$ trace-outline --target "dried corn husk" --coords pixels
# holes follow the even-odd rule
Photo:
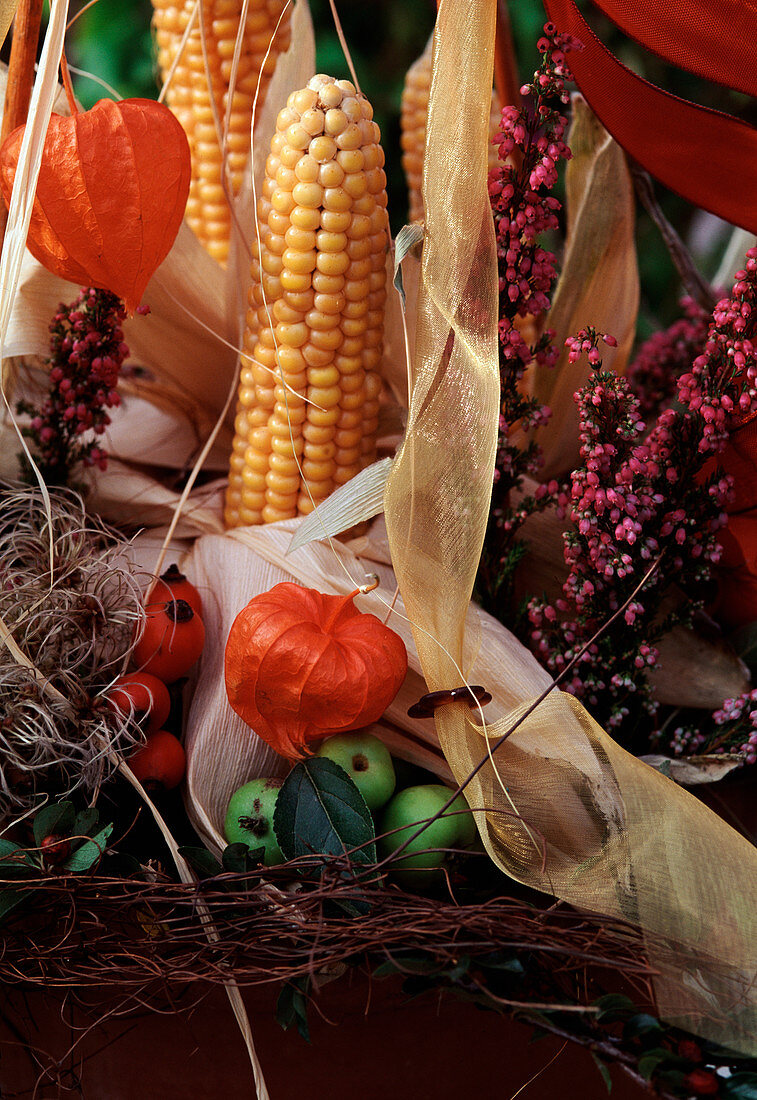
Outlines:
[[[657,754],[646,755],[639,758],[676,782],[685,786],[696,786],[716,782],[724,777],[742,764],[742,758],[736,754],[724,754],[717,755],[713,754],[680,758],[672,758]]]
[[[616,338],[617,348],[603,347],[604,367],[623,374],[634,338],[639,299],[639,285],[634,234],[634,191],[623,151],[602,127],[580,95],[573,95],[573,120],[568,140],[575,157],[569,162],[566,177],[569,230],[563,267],[545,325],[555,331],[555,346],[561,350],[558,362],[553,370],[532,372],[533,393],[553,411],[549,424],[538,433],[544,453],[543,479],[560,476],[575,466],[579,458],[578,415],[572,395],[585,384],[592,370],[584,358],[570,365],[564,339],[589,325]]]

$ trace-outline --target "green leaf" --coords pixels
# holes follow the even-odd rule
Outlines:
[[[452,981],[456,981],[465,976],[469,971],[471,963],[471,956],[463,955],[455,965],[444,972],[444,976]]]
[[[740,1071],[721,1081],[721,1096],[727,1100],[757,1100],[757,1074],[746,1071]]]
[[[297,1027],[298,1032],[306,1042],[310,1042],[310,1038],[307,1017],[307,995],[309,988],[309,978],[305,976],[286,983],[283,987],[277,1002],[275,1014],[276,1020],[284,1030],[288,1030],[293,1024]]]
[[[661,1032],[663,1029],[662,1025],[658,1019],[651,1015],[646,1013],[637,1013],[628,1020],[624,1026],[623,1031],[623,1035],[625,1039],[631,1039],[650,1034],[652,1032]]]
[[[36,855],[29,852],[14,842],[0,839],[0,879],[5,878],[37,876],[41,873]]]
[[[365,898],[358,895],[351,897],[339,897],[328,899],[327,904],[339,911],[345,913],[350,917],[366,916],[370,913],[371,905]]]
[[[90,869],[99,862],[106,849],[106,843],[113,830],[114,826],[110,823],[92,837],[75,849],[63,865],[65,870],[75,873],[83,872]]]
[[[46,806],[35,815],[33,826],[35,845],[40,848],[43,840],[50,835],[69,836],[75,821],[75,814],[73,804],[67,801]]]
[[[424,955],[401,956],[395,959],[386,961],[378,966],[373,973],[373,977],[383,977],[398,973],[416,976],[430,976],[440,972],[440,965],[434,960]]]
[[[274,813],[274,830],[281,850],[288,859],[310,854],[341,855],[348,850],[354,862],[371,863],[376,862],[375,836],[372,817],[363,797],[345,770],[327,758],[313,757],[297,764],[287,777],[279,792]]]
[[[489,969],[500,970],[514,974],[521,975],[525,972],[522,962],[517,957],[504,955],[498,951],[481,957],[477,961],[477,965]]]
[[[639,1072],[647,1081],[651,1080],[652,1076],[661,1064],[668,1060],[670,1052],[660,1048],[647,1052],[639,1059],[638,1068]]]
[[[220,862],[209,852],[205,848],[189,846],[179,847],[179,852],[186,860],[200,878],[214,877],[223,873],[223,868]]]
[[[618,994],[608,994],[598,999],[595,1003],[599,1011],[596,1016],[597,1023],[610,1023],[624,1018],[635,1010],[635,1006],[628,996]]]
[[[612,1079],[608,1067],[605,1062],[600,1059],[594,1052],[591,1052],[592,1059],[597,1067],[606,1087],[608,1094],[612,1093]]]
[[[2,920],[8,913],[22,902],[34,892],[31,890],[25,890],[5,889],[0,892],[0,920]]]
[[[222,862],[224,870],[235,873],[245,873],[260,867],[263,862],[265,847],[260,847],[251,851],[247,843],[240,842],[227,845],[222,854]]]
[[[96,833],[99,822],[99,815],[96,807],[88,807],[76,815],[72,831],[72,836],[85,837],[91,837]]]

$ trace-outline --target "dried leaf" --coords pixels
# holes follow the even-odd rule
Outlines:
[[[152,476],[111,458],[106,472],[90,474],[88,506],[107,521],[118,523],[120,527],[168,527],[178,506],[179,494],[165,487]],[[218,508],[226,482],[208,484],[193,492],[186,503],[174,536],[179,538],[223,531]]]
[[[663,755],[651,754],[639,758],[679,784],[690,786],[715,782],[721,779],[743,763],[742,758],[735,754],[728,754],[693,756],[677,758],[670,758]]]
[[[18,0],[0,0],[0,42],[4,42],[6,36],[9,30],[18,4]]]
[[[528,551],[518,566],[515,577],[515,597],[518,602],[542,594],[551,603],[563,596],[562,585],[567,575],[567,568],[564,557],[564,532],[567,526],[566,521],[558,516],[555,507],[529,515],[522,529],[522,539],[527,545]],[[533,493],[538,483],[524,477],[522,489],[523,494]]]
[[[316,539],[323,539],[340,534],[382,512],[385,485],[392,465],[392,459],[386,458],[371,464],[325,499],[300,525],[293,538],[288,551],[290,553]]]
[[[403,309],[406,309],[407,303],[403,282],[402,263],[405,258],[411,251],[415,250],[416,258],[419,258],[419,249],[424,237],[424,227],[420,224],[415,223],[401,227],[395,240],[394,251],[394,269],[393,284],[400,297]]]
[[[387,295],[385,313],[384,336],[384,351],[381,369],[382,376],[390,388],[395,398],[402,408],[408,408],[408,370],[405,334],[406,328],[411,358],[413,353],[420,265],[418,258],[412,252],[404,257],[402,268],[402,279],[406,302],[404,312],[400,295],[393,292]],[[391,255],[387,255],[387,286],[394,277],[394,267]]]
[[[647,674],[657,701],[664,704],[713,710],[721,706],[725,698],[736,698],[750,687],[750,671],[720,635],[700,625],[696,630],[676,626],[657,643],[659,654],[658,664]]]
[[[552,419],[538,434],[546,458],[541,475],[543,480],[563,474],[575,466],[579,458],[578,417],[573,395],[586,381],[592,371],[584,359],[569,365],[564,339],[589,325],[616,337],[618,348],[603,347],[604,367],[623,374],[634,337],[639,298],[639,285],[634,235],[634,192],[623,151],[595,120],[582,97],[573,96],[574,118],[568,143],[577,138],[578,156],[568,167],[569,223],[572,229],[567,242],[565,261],[545,326],[555,331],[555,343],[562,353],[553,371],[533,371],[533,390],[538,399],[552,409]]]

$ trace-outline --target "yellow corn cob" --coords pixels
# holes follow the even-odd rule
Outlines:
[[[233,448],[225,515],[227,526],[258,524],[305,514],[374,459],[381,382],[377,369],[381,360],[388,228],[383,151],[370,104],[349,81],[318,75],[302,90],[293,93],[279,115],[257,210],[261,248],[255,247]]]
[[[409,195],[409,209],[408,218],[410,222],[422,221],[424,217],[422,194],[422,179],[432,62],[431,39],[424,52],[413,64],[407,72],[401,102],[401,133],[402,163],[407,182]],[[495,136],[501,120],[501,110],[496,92],[493,92],[490,112],[489,135],[491,140]],[[490,144],[488,152],[488,169],[497,165],[497,148]]]
[[[199,10],[167,92],[167,102],[188,135],[192,157],[192,176],[186,212],[187,223],[210,254],[223,264],[228,256],[231,216],[223,183],[222,154],[214,110],[222,131],[229,100],[229,84],[243,0],[200,0],[202,21]],[[278,55],[290,45],[289,10],[285,13],[265,64],[264,59],[286,0],[250,0],[234,89],[226,146],[228,185],[233,196],[239,192],[249,154],[252,113],[259,72],[263,65],[258,107],[262,104]],[[197,0],[153,0],[153,19],[161,74],[165,80],[174,62]]]

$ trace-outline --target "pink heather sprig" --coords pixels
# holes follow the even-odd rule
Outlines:
[[[717,534],[727,521],[725,508],[731,489],[730,479],[717,470],[705,478],[702,467],[723,449],[740,415],[757,408],[757,364],[752,339],[757,328],[757,248],[748,252],[745,270],[737,273],[732,295],[717,304],[703,351],[678,381],[678,405],[662,412],[647,437],[637,398],[631,392],[627,381],[601,369],[600,334],[589,328],[567,341],[571,359],[585,353],[594,367],[593,377],[578,394],[582,464],[571,477],[570,512],[573,528],[565,535],[565,559],[570,573],[554,606],[537,599],[530,602],[531,646],[550,669],[558,673],[580,647],[628,598],[653,562],[659,565],[642,593],[627,607],[616,628],[605,633],[587,653],[566,688],[584,699],[610,728],[628,727],[631,713],[657,715],[645,671],[657,659],[656,643],[675,623],[692,621],[721,552]],[[674,588],[686,598],[662,614],[662,598]]]
[[[570,99],[565,84],[571,78],[565,63],[565,52],[580,45],[568,36],[557,34],[553,24],[547,23],[537,45],[543,60],[531,83],[520,89],[526,105],[504,107],[497,139],[500,164],[489,173],[489,192],[496,232],[499,279],[499,319],[501,406],[496,464],[490,518],[478,580],[479,593],[485,605],[502,615],[510,594],[514,568],[524,550],[515,540],[515,534],[529,515],[550,505],[558,489],[557,482],[542,487],[537,494],[522,496],[515,507],[510,496],[521,487],[524,476],[536,474],[541,465],[541,449],[533,439],[522,448],[510,442],[510,432],[517,423],[526,433],[548,422],[549,409],[521,392],[520,383],[527,366],[533,362],[539,367],[553,366],[557,357],[549,330],[532,343],[527,337],[528,328],[548,310],[556,273],[556,257],[538,243],[543,234],[558,227],[559,200],[550,194],[555,185],[559,163],[571,156],[564,139],[567,123],[564,107]]]
[[[675,755],[739,753],[745,764],[757,764],[757,688],[737,697],[724,700],[722,707],[713,713],[711,726],[706,726],[701,722],[676,727],[669,741],[669,748]]]
[[[693,361],[703,351],[711,318],[700,305],[687,297],[682,303],[685,315],[670,326],[667,330],[653,334],[639,349],[626,374],[630,387],[638,399],[640,411],[646,420],[668,406],[676,396],[678,379],[683,372],[689,369]]]
[[[48,396],[39,409],[23,401],[18,409],[32,418],[23,433],[34,443],[35,457],[45,481],[51,485],[65,485],[76,466],[107,468],[107,455],[97,441],[111,421],[106,411],[120,404],[117,386],[120,368],[129,353],[121,327],[126,315],[121,300],[108,291],[85,287],[71,305],[61,304],[50,325],[51,349]],[[139,312],[147,312],[147,307],[140,307]]]

